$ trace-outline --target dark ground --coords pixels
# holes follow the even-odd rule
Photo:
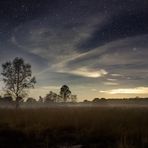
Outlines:
[[[65,148],[69,147],[78,148],[117,148],[148,148],[148,107],[108,107],[100,106],[82,107],[78,107],[55,107],[49,108],[27,109],[0,109],[0,148],[60,148],[64,147]]]

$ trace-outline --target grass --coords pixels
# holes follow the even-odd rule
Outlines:
[[[148,148],[148,108],[136,107],[72,107],[53,107],[51,108],[29,109],[21,109],[17,110],[11,109],[0,109],[0,148],[6,147],[33,148],[63,147],[62,146],[72,147],[74,145],[79,145],[80,147],[113,148]]]

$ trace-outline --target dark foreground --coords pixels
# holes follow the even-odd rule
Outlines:
[[[21,109],[17,110],[11,109],[0,109],[0,148],[50,148],[82,148],[121,148],[148,148],[148,107],[100,107],[95,107],[57,107],[37,109]]]

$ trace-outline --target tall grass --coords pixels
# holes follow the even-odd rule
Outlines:
[[[10,144],[15,146],[16,142],[19,147],[43,147],[61,147],[61,145],[72,145],[68,147],[72,147],[74,145],[81,145],[81,147],[86,147],[109,148],[148,148],[148,108],[140,108],[136,107],[134,108],[130,107],[126,108],[112,107],[52,107],[53,108],[29,109],[21,109],[17,110],[9,109],[0,109],[0,147],[8,146]]]

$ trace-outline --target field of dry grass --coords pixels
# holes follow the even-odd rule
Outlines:
[[[47,148],[67,146],[68,147],[76,147],[111,148],[148,148],[148,108],[134,107],[70,107],[53,107],[51,108],[29,109],[20,109],[16,110],[12,109],[0,109],[0,148],[7,147],[32,148]]]

